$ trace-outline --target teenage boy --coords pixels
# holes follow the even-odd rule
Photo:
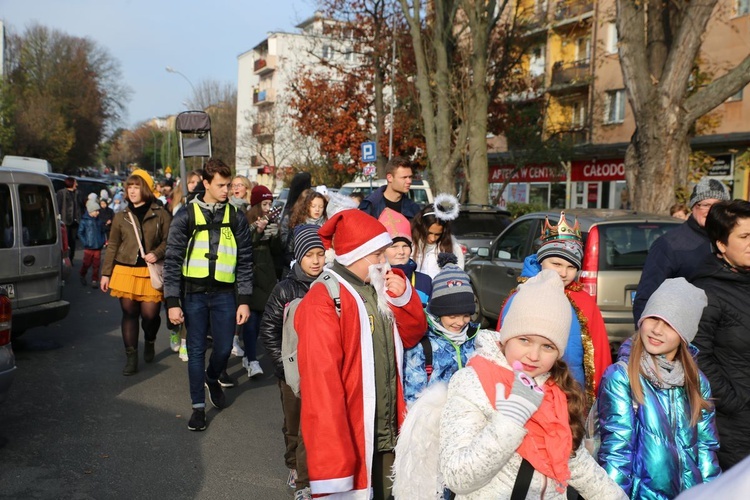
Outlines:
[[[336,256],[327,276],[338,281],[340,289],[339,299],[335,304],[324,283],[314,283],[296,311],[294,325],[298,335],[298,364],[300,375],[300,393],[304,401],[301,416],[302,434],[305,444],[310,485],[313,495],[339,494],[343,498],[372,498],[379,500],[391,497],[391,474],[396,438],[406,410],[402,382],[403,349],[414,346],[425,333],[427,325],[419,297],[401,270],[391,270],[385,262],[384,250],[391,245],[391,239],[382,223],[359,210],[343,210],[331,217],[318,231],[326,249],[334,248]]]
[[[245,215],[227,203],[228,191],[232,176],[230,168],[220,160],[211,158],[205,165],[202,181],[205,191],[192,199],[186,208],[177,213],[170,226],[164,269],[164,294],[167,304],[169,320],[176,325],[185,323],[187,331],[188,373],[193,412],[187,427],[193,431],[203,431],[206,427],[204,384],[208,390],[210,401],[215,408],[222,409],[225,405],[225,398],[218,379],[225,369],[231,352],[235,326],[244,324],[250,316],[249,303],[253,283],[252,250],[250,231]],[[206,344],[209,326],[213,339],[212,352],[207,369],[205,365]]]
[[[412,168],[408,160],[402,157],[393,157],[386,165],[385,169],[387,184],[374,191],[360,203],[359,208],[377,219],[383,211],[387,207],[403,215],[410,220],[420,211],[420,207],[408,197],[413,175]]]

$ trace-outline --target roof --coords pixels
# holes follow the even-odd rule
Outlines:
[[[569,223],[574,219],[578,220],[581,226],[582,230],[586,231],[593,225],[603,222],[621,223],[644,222],[656,222],[663,223],[665,222],[679,224],[683,222],[670,216],[629,210],[611,209],[589,209],[577,208],[564,210],[567,219]],[[551,223],[556,223],[560,217],[560,210],[548,210],[550,211],[537,212],[526,214],[518,219],[529,217],[538,218],[541,216],[545,216],[549,217]]]

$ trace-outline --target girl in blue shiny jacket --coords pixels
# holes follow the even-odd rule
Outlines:
[[[706,294],[682,278],[667,279],[650,298],[638,324],[639,329],[631,340],[626,341],[620,350],[618,362],[610,366],[603,376],[598,401],[601,444],[598,454],[598,462],[632,499],[673,499],[681,492],[699,484],[710,481],[720,474],[717,456],[719,445],[709,383],[693,359],[697,351],[690,343],[696,335],[701,314],[707,303]]]

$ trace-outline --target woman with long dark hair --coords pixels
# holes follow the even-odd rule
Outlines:
[[[459,214],[459,207],[458,200],[452,195],[442,193],[435,197],[434,203],[425,207],[416,215],[412,221],[413,252],[412,257],[417,264],[417,270],[433,278],[441,271],[437,261],[438,253],[453,253],[457,258],[457,264],[459,268],[464,269],[464,258],[462,250],[451,234],[451,221],[456,219]]]
[[[153,361],[155,353],[154,344],[160,325],[160,309],[163,296],[161,291],[152,287],[147,263],[156,263],[164,258],[171,217],[167,211],[154,197],[151,177],[144,171],[140,170],[126,180],[127,207],[115,215],[103,267],[100,287],[103,292],[109,291],[112,296],[119,298],[122,311],[121,330],[127,358],[123,375],[132,375],[138,372],[138,343],[140,327],[144,329],[144,360],[147,364]],[[137,231],[144,249],[145,256],[141,255],[135,231]]]

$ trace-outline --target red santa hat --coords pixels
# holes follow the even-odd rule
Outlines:
[[[341,264],[347,266],[383,248],[391,245],[392,241],[385,227],[378,220],[366,213],[359,210],[344,210],[333,215],[318,231],[324,245],[325,249],[334,248],[336,255],[335,259]]]

